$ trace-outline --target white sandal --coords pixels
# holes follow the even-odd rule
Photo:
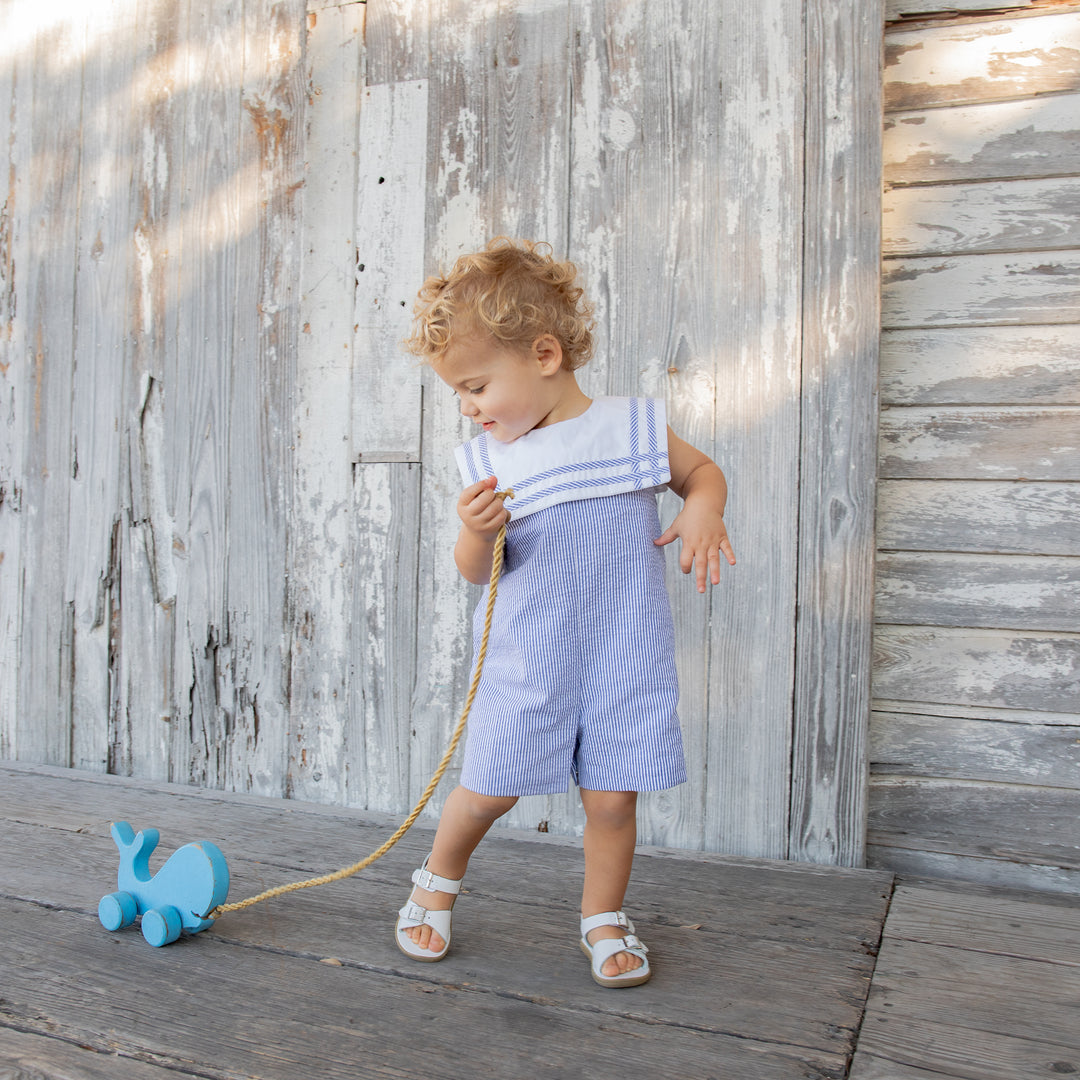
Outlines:
[[[424,962],[436,962],[445,956],[450,944],[452,910],[428,910],[411,898],[400,909],[395,929],[395,940],[400,950],[412,958]],[[434,874],[426,869],[429,855],[421,867],[413,873],[411,881],[425,891],[450,893],[456,897],[460,891],[462,879],[452,880]],[[442,950],[437,952],[421,947],[414,943],[405,931],[427,924],[445,941]]]
[[[611,988],[636,986],[649,981],[652,972],[645,954],[650,950],[634,935],[634,925],[622,911],[612,911],[581,918],[581,949],[590,958],[592,978],[600,985]],[[642,959],[642,966],[615,976],[601,975],[601,969],[609,958],[624,951]],[[617,926],[629,932],[621,938],[599,940],[591,945],[587,939],[588,933],[599,926]]]

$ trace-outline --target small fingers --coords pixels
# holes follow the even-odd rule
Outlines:
[[[472,501],[485,490],[492,491],[498,483],[494,475],[467,486],[463,490],[459,501],[463,503],[467,503]]]
[[[732,547],[727,537],[724,537],[720,543],[720,550],[724,555],[728,563],[733,566],[736,564],[736,558]]]
[[[717,586],[720,582],[720,554],[719,550],[710,550],[708,560],[708,565],[709,575],[712,585]]]
[[[731,565],[735,564],[734,554],[726,543],[697,550],[684,543],[679,562],[681,573],[688,575],[693,573],[698,592],[704,593],[709,583],[715,586],[720,584],[721,576],[720,570],[721,552]]]
[[[497,481],[495,477],[489,477],[484,480],[468,486],[463,490],[459,499],[458,508],[459,517],[469,528],[480,532],[496,530],[509,520],[509,513],[505,510],[502,497],[497,496],[494,491]]]

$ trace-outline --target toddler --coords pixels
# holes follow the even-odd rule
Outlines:
[[[492,824],[525,795],[564,792],[577,783],[586,816],[580,934],[594,980],[607,988],[640,985],[652,975],[645,948],[622,909],[636,842],[636,793],[672,787],[686,780],[678,716],[673,630],[664,577],[663,546],[681,539],[680,568],[695,574],[699,592],[719,582],[720,558],[735,562],[723,519],[727,487],[720,467],[669,430],[662,400],[586,397],[574,373],[592,354],[591,314],[572,263],[554,260],[548,246],[497,238],[479,253],[459,258],[449,276],[428,278],[420,292],[409,350],[426,360],[460,400],[460,409],[482,432],[456,452],[465,487],[456,503],[461,526],[454,553],[459,573],[476,585],[489,582],[496,535],[507,522],[505,557],[485,667],[470,717],[460,784],[446,799],[431,853],[412,878],[415,888],[396,921],[396,943],[409,957],[427,962],[443,959],[450,945],[452,908],[471,854]],[[684,500],[681,510],[667,530],[660,531],[655,491],[666,484]],[[477,643],[485,609],[481,601],[474,630]]]

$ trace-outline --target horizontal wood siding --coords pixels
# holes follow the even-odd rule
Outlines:
[[[1046,632],[879,624],[875,639],[875,696],[898,700],[954,702],[1073,713],[1080,694],[1080,636]]]
[[[1080,447],[1075,436],[1080,427],[1080,407],[1073,405],[1052,409],[1030,406],[999,407],[992,409],[973,407],[934,408],[930,406],[883,409],[881,421],[879,474],[884,478],[999,479],[1053,480],[1074,481],[1080,471]]]
[[[1071,789],[1075,786],[1075,778],[1080,767],[1080,743],[1072,725],[1029,723],[1024,712],[1016,709],[1009,719],[935,716],[909,712],[893,712],[880,709],[873,714],[871,726],[871,754],[878,768],[894,776],[941,777],[996,783],[1007,777],[1010,783]]]
[[[995,783],[987,784],[949,779],[918,781],[900,777],[878,780],[876,806],[871,810],[870,843],[886,842],[903,829],[911,839],[896,846],[912,847],[915,836],[926,851],[1052,867],[1074,873],[1080,869],[1076,848],[1075,826],[1080,810],[1080,800],[1075,789]]]
[[[1049,251],[1080,246],[1080,225],[1075,210],[1080,200],[1080,178],[1070,178],[895,188],[885,195],[883,251],[888,256],[915,254],[965,254],[1001,251]]]
[[[876,603],[877,619],[889,623],[931,623],[938,626],[996,627],[1004,625],[1016,629],[1080,631],[1080,559],[1039,556],[902,552],[881,554],[878,561]]]
[[[1080,556],[1080,487],[1075,482],[1047,483],[988,481],[882,480],[879,485],[877,523],[878,547],[883,550],[969,551],[1011,554]],[[977,530],[970,527],[973,521],[979,522]]]
[[[1079,193],[1080,11],[994,19],[887,32],[883,299],[874,694],[871,728],[870,861],[893,869],[1068,891],[1079,888],[1080,841],[1075,829],[1080,793],[1080,524],[1080,286],[1075,207]]]
[[[882,406],[1020,405],[1068,405],[1080,400],[1080,324],[1046,326],[947,328],[886,331],[882,336],[880,393]]]
[[[892,110],[1028,98],[1046,93],[1080,91],[1080,25],[1074,12],[1040,17],[997,21],[987,24],[967,24],[888,34],[885,46],[886,76],[884,82],[885,109]]]
[[[917,184],[1073,176],[1080,172],[1080,94],[1070,93],[1023,101],[991,102],[964,107],[924,109],[886,113],[884,128],[884,180],[891,184]]]
[[[908,327],[1013,324],[1076,323],[1080,318],[1080,251],[1070,249],[1065,251],[951,256],[928,256],[891,259],[886,262],[883,274],[882,326],[887,330]]]
[[[944,8],[941,0],[885,0],[885,17],[887,21],[899,20],[906,17],[915,18],[936,14],[971,11],[978,12],[986,10],[989,5],[989,0],[950,0],[948,7]],[[1021,9],[1031,5],[1038,0],[1013,0],[1007,5],[997,5],[1011,9]]]

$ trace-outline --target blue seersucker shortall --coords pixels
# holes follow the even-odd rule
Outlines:
[[[480,437],[468,445],[475,460],[461,471],[467,483],[495,474],[501,487],[514,486],[505,555],[482,680],[470,715],[461,785],[491,797],[565,792],[571,779],[583,788],[604,791],[646,791],[673,787],[687,779],[677,711],[678,692],[672,620],[665,584],[663,551],[652,542],[661,534],[654,488],[668,479],[662,404],[644,399],[597,399],[583,417],[534,431],[506,447]],[[486,603],[482,599],[474,619],[474,638],[478,649]],[[597,455],[598,439],[607,447],[604,425],[615,432],[610,452]],[[528,463],[530,451],[538,451],[543,466],[536,470]]]

